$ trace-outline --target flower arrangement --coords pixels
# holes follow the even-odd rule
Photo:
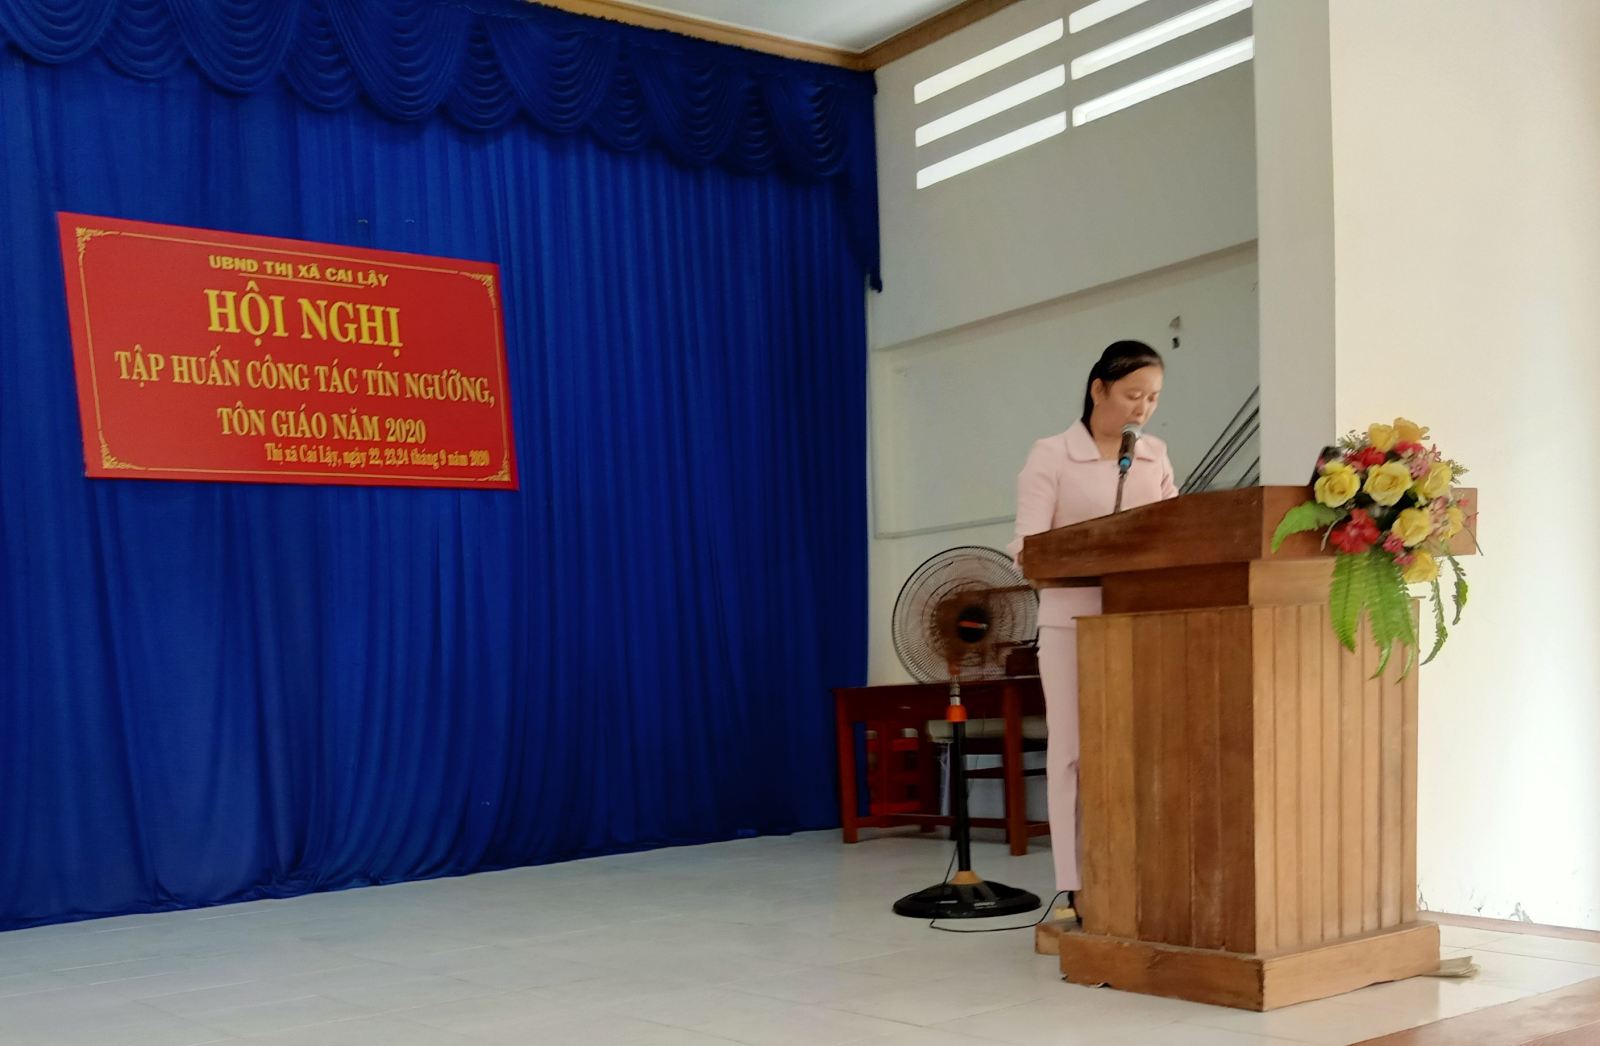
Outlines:
[[[1380,656],[1378,675],[1386,668],[1396,642],[1408,651],[1404,673],[1413,666],[1417,637],[1409,586],[1429,584],[1435,629],[1434,647],[1422,663],[1430,662],[1443,647],[1448,635],[1440,583],[1441,562],[1448,563],[1454,576],[1452,624],[1458,623],[1469,593],[1465,573],[1451,551],[1451,542],[1467,525],[1466,509],[1453,483],[1467,471],[1460,464],[1444,458],[1436,447],[1425,445],[1429,429],[1399,417],[1391,424],[1374,423],[1363,433],[1351,433],[1325,452],[1319,462],[1310,500],[1288,511],[1274,534],[1273,551],[1291,534],[1321,530],[1324,544],[1337,552],[1330,590],[1332,624],[1341,643],[1353,652],[1361,616],[1366,613]]]

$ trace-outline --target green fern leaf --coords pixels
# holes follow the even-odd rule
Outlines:
[[[1445,622],[1443,600],[1440,583],[1437,578],[1431,584],[1431,595],[1435,632],[1435,638],[1433,646],[1426,658],[1422,661],[1422,665],[1428,665],[1440,652],[1448,639],[1448,630]]]
[[[1364,556],[1345,554],[1336,557],[1330,588],[1330,615],[1336,636],[1345,648],[1352,651],[1356,650],[1356,634],[1363,602],[1358,582]]]
[[[1388,665],[1399,630],[1392,601],[1392,594],[1382,575],[1382,564],[1378,562],[1378,553],[1369,553],[1372,562],[1368,569],[1371,578],[1369,611],[1372,639],[1379,649],[1379,661],[1373,678],[1381,677]]]
[[[1369,597],[1373,639],[1380,649],[1380,662],[1375,677],[1385,670],[1392,656],[1394,644],[1398,643],[1409,652],[1402,676],[1408,673],[1413,662],[1416,633],[1411,600],[1399,568],[1393,558],[1379,551],[1368,552],[1370,584]]]
[[[1308,501],[1288,511],[1283,518],[1274,533],[1271,547],[1273,552],[1277,552],[1283,541],[1288,537],[1294,534],[1327,528],[1340,519],[1343,514],[1340,510],[1330,508],[1315,501]]]
[[[1448,556],[1448,560],[1452,568],[1455,580],[1453,597],[1454,613],[1452,624],[1459,624],[1463,610],[1467,604],[1469,589],[1464,570],[1454,556]]]
[[[1409,644],[1405,647],[1406,655],[1406,659],[1399,677],[1403,679],[1410,674],[1411,671],[1417,667],[1417,648],[1415,644]]]

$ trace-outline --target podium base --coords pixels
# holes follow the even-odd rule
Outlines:
[[[1374,984],[1402,979],[1438,970],[1440,959],[1439,928],[1435,923],[1414,923],[1334,942],[1264,956],[1199,949],[1085,933],[1062,934],[1058,937],[1061,971],[1068,982],[1083,985],[1106,985],[1121,990],[1257,1011],[1265,1011],[1349,992]]]

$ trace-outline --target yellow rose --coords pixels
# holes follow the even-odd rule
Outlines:
[[[1439,575],[1439,565],[1432,555],[1424,551],[1420,551],[1415,554],[1412,564],[1404,570],[1402,577],[1404,582],[1408,584],[1429,583],[1437,579]]]
[[[1416,546],[1428,538],[1433,528],[1432,514],[1427,509],[1413,508],[1402,511],[1394,521],[1392,531],[1400,537],[1406,547]]]
[[[1412,486],[1412,478],[1408,467],[1402,462],[1390,462],[1374,467],[1369,471],[1364,490],[1378,505],[1387,507],[1396,504]]]
[[[1373,423],[1368,430],[1368,441],[1375,448],[1386,453],[1394,447],[1397,441],[1397,433],[1395,427],[1379,423]]]
[[[1437,462],[1431,465],[1428,473],[1418,484],[1419,491],[1425,499],[1431,500],[1443,496],[1448,493],[1453,476],[1453,470],[1447,463]]]
[[[1360,488],[1360,479],[1351,467],[1341,462],[1331,462],[1322,469],[1322,477],[1317,480],[1314,486],[1314,493],[1317,501],[1326,506],[1336,508],[1343,505],[1356,495]]]
[[[1418,425],[1414,422],[1403,417],[1395,419],[1393,426],[1398,442],[1422,443],[1427,436],[1429,431],[1428,427]]]
[[[1461,532],[1464,527],[1465,517],[1464,512],[1460,507],[1452,505],[1445,511],[1445,521],[1442,531],[1442,535],[1446,540],[1451,539]]]

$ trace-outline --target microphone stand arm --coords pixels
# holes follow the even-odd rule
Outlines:
[[[1119,513],[1122,508],[1125,484],[1135,456],[1135,448],[1140,435],[1139,426],[1129,425],[1124,426],[1117,464],[1119,472],[1113,514]]]

